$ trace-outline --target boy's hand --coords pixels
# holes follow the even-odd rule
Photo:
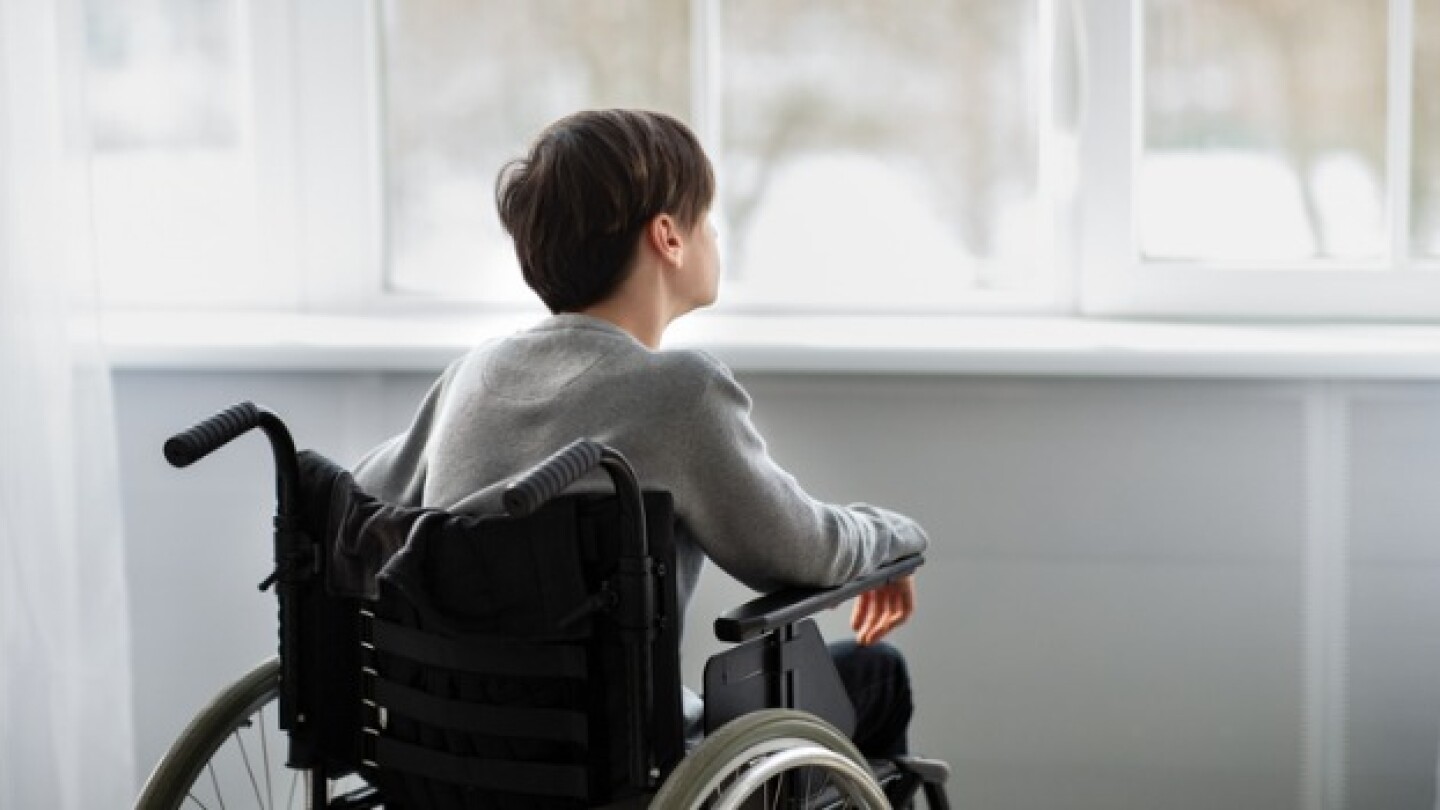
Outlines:
[[[859,644],[868,645],[879,641],[891,631],[902,624],[913,614],[915,605],[915,588],[913,575],[908,575],[861,594],[857,599],[852,612],[851,625]]]

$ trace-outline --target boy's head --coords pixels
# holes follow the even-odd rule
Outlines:
[[[577,312],[607,298],[627,276],[643,228],[659,214],[670,214],[683,228],[691,228],[707,214],[715,192],[714,172],[696,137],[682,122],[661,113],[627,110],[582,111],[553,123],[537,138],[526,157],[510,162],[499,173],[496,196],[501,222],[512,237],[525,280],[553,312]]]

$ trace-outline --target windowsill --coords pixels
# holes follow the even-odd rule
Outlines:
[[[1221,378],[1440,379],[1440,325],[1220,325],[1121,321],[1066,318],[968,316],[866,317],[723,315],[705,313],[677,322],[666,346],[706,349],[740,372]],[[344,316],[254,312],[154,313],[107,313],[101,326],[112,366],[122,370],[362,371],[438,371],[477,342],[519,330],[538,319],[536,315]]]

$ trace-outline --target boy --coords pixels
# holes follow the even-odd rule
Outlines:
[[[512,238],[525,280],[555,315],[529,330],[479,347],[449,367],[429,392],[410,430],[374,450],[356,469],[356,478],[369,492],[395,503],[495,513],[506,481],[581,436],[613,446],[631,461],[645,485],[674,495],[679,598],[683,613],[706,557],[756,590],[840,584],[898,557],[924,550],[927,536],[910,518],[867,505],[836,506],[817,502],[771,460],[749,417],[751,402],[725,366],[702,352],[658,350],[665,330],[677,317],[715,302],[720,271],[715,232],[706,219],[716,190],[711,166],[693,133],[674,118],[651,112],[610,110],[579,113],[558,121],[541,134],[526,157],[502,168],[496,189],[500,218]],[[905,753],[905,732],[912,711],[908,678],[897,650],[877,642],[914,612],[914,582],[907,577],[859,597],[851,619],[859,641],[831,647],[857,712],[856,746],[873,759]],[[698,723],[697,706],[687,706],[687,722]]]

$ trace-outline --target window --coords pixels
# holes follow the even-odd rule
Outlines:
[[[1384,4],[1326,0],[1303,3],[1241,0],[1146,0],[1143,24],[1143,145],[1137,188],[1141,254],[1152,261],[1182,259],[1252,265],[1320,259],[1375,260],[1386,254],[1386,17]]]
[[[868,307],[962,301],[983,291],[1024,289],[1052,259],[1039,178],[1043,107],[1037,5],[1009,0],[891,0],[880,2],[729,0],[718,4],[718,160],[723,181],[724,232],[729,236],[731,282],[748,302],[802,306]]]
[[[104,300],[113,305],[141,305],[265,301],[267,292],[260,281],[253,130],[245,90],[247,78],[245,21],[237,0],[139,0],[125,3],[85,0],[86,106],[88,114],[95,249]]]
[[[112,306],[240,306],[343,311],[464,305],[533,306],[492,208],[494,175],[550,120],[581,107],[620,105],[661,109],[691,122],[719,169],[718,220],[726,254],[726,306],[787,312],[1042,312],[1233,318],[1434,318],[1440,315],[1440,5],[1433,0],[1128,0],[537,0],[518,4],[501,0],[136,0],[122,4],[84,0],[96,233],[106,297]]]
[[[1440,265],[1434,262],[1435,52],[1439,35],[1434,2],[1407,0],[1367,3],[1326,0],[1299,4],[1278,0],[1146,0],[1129,4],[1090,4],[1092,40],[1087,68],[1088,122],[1081,209],[1092,213],[1084,227],[1083,296],[1087,312],[1262,318],[1434,318],[1440,312]]]
[[[495,172],[547,122],[578,108],[629,104],[667,111],[698,127],[716,163],[722,189],[716,216],[727,241],[728,301],[770,306],[875,307],[959,303],[978,291],[1026,289],[1051,261],[1045,198],[1040,192],[1041,92],[1037,4],[997,0],[780,0],[724,0],[693,4],[636,0],[598,5],[562,0],[535,3],[407,1],[382,6],[388,286],[396,290],[504,301],[530,301],[492,207]]]

